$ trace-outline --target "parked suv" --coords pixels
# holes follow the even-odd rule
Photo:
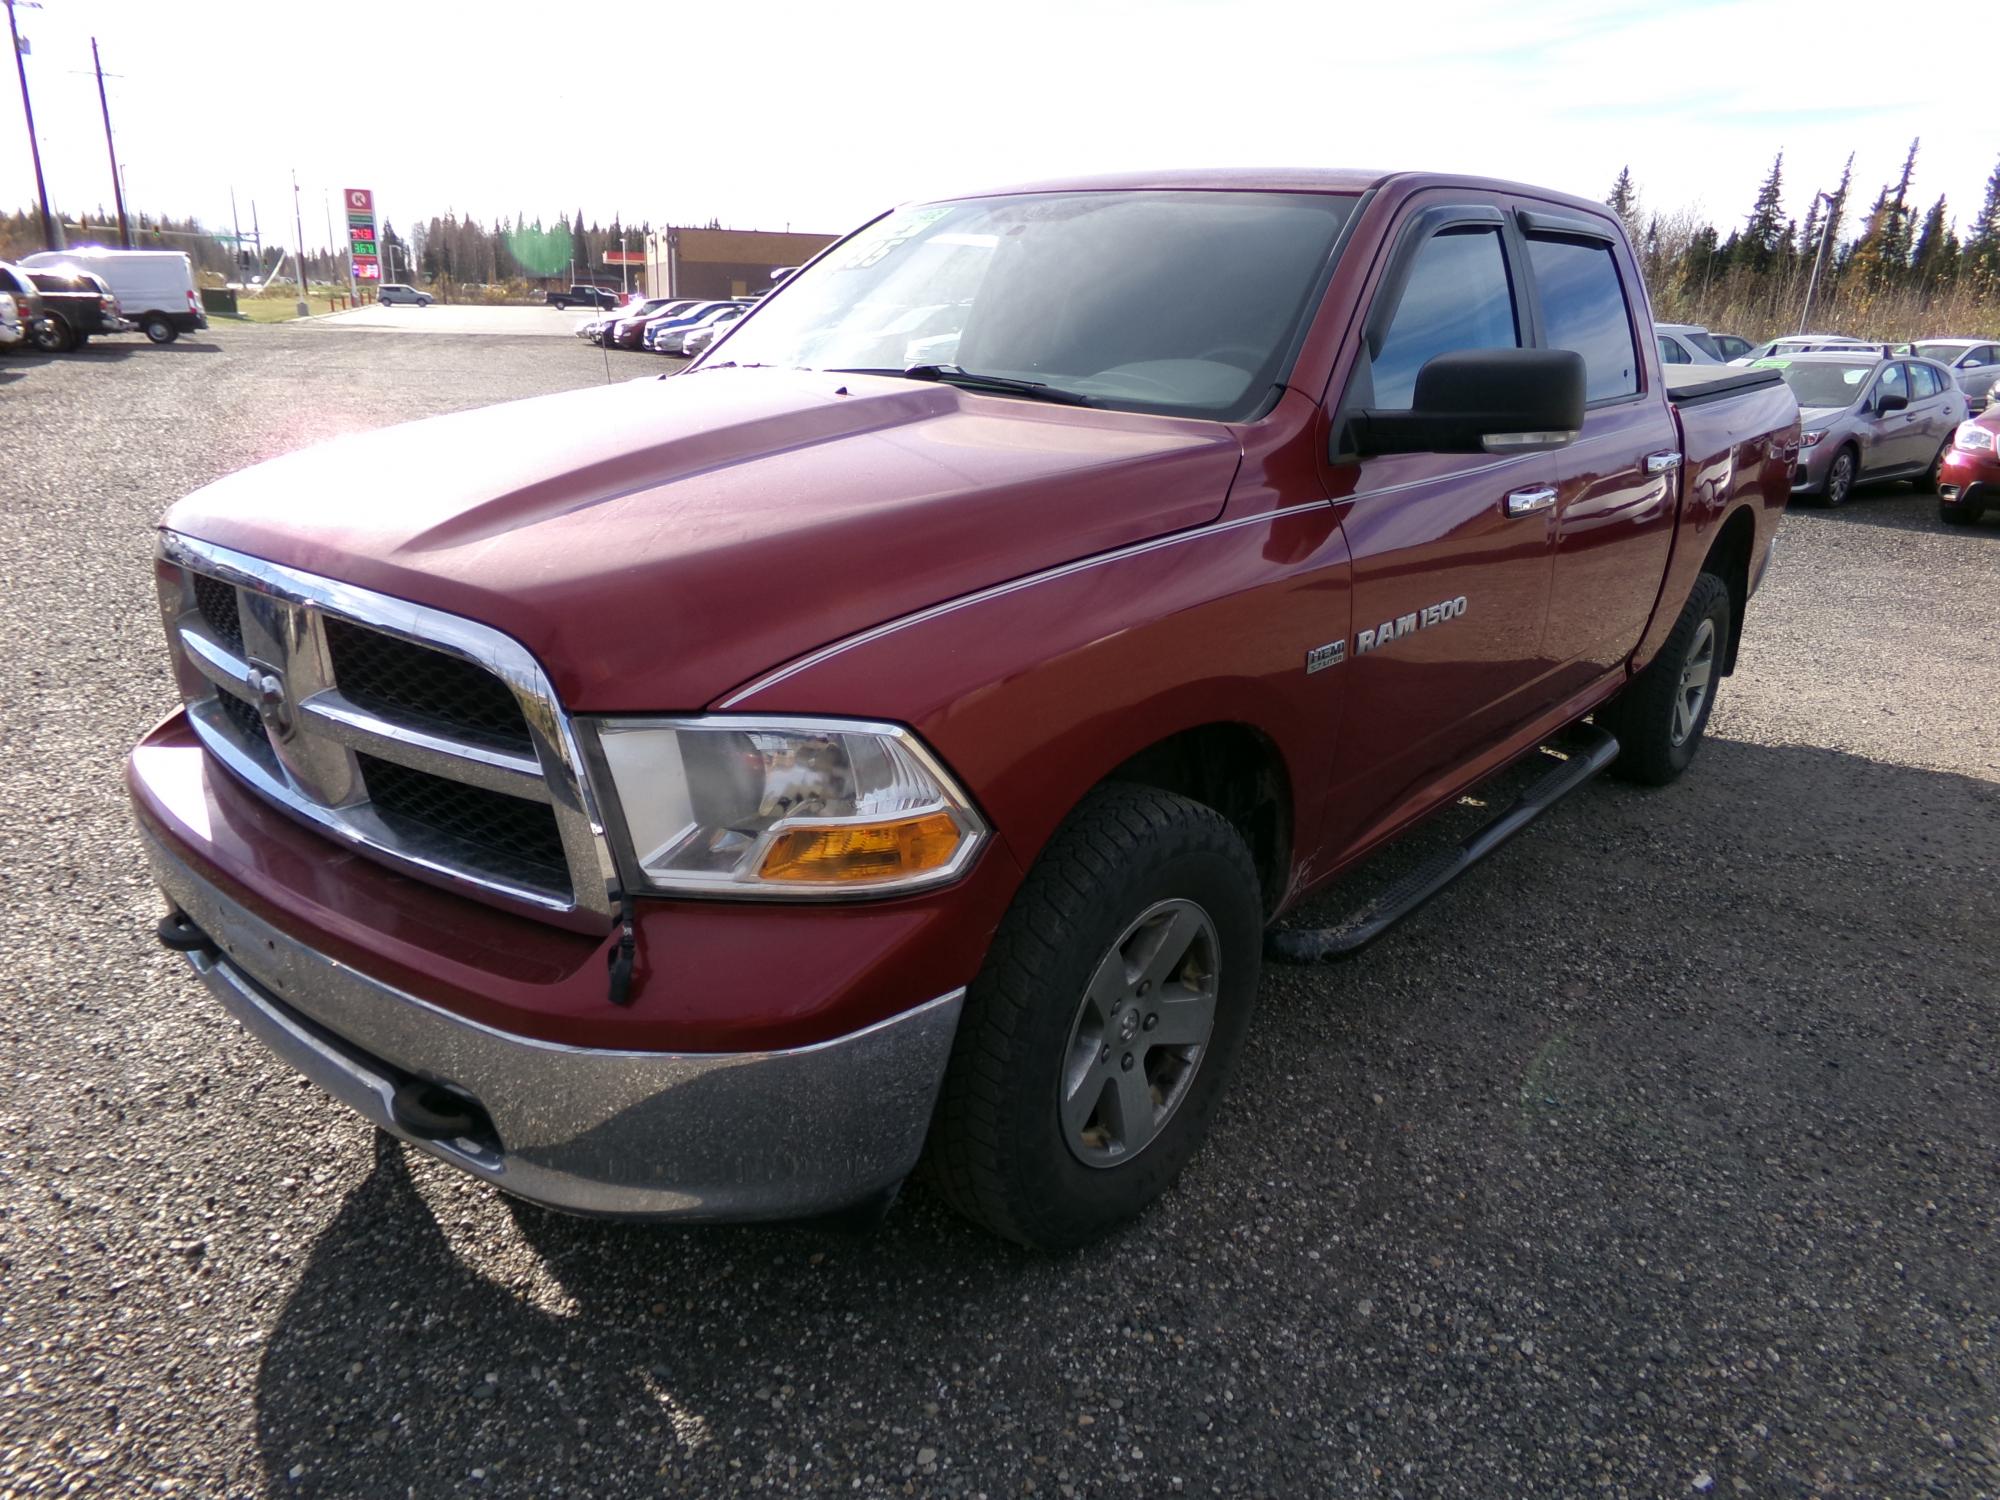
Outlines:
[[[617,307],[619,301],[618,294],[607,289],[590,284],[573,284],[565,291],[549,291],[546,299],[548,304],[562,310],[572,306],[590,306],[606,309]]]
[[[41,294],[45,313],[44,336],[37,345],[52,353],[77,348],[94,336],[130,332],[133,325],[121,317],[117,300],[104,280],[75,267],[50,270],[29,270],[29,277]]]
[[[379,287],[378,300],[382,305],[399,305],[430,306],[434,300],[431,295],[406,284],[384,283]]]

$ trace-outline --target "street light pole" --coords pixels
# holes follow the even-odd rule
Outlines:
[[[299,190],[296,178],[296,172],[294,168],[292,174],[295,214],[295,242],[297,246],[297,265],[299,296],[297,307],[297,316],[305,318],[310,312],[306,275],[306,265]]]
[[[1822,191],[1815,194],[1815,202],[1823,200],[1827,203],[1828,211],[1810,275],[1806,297],[1797,333],[1802,334],[1806,333],[1817,282],[1833,224],[1834,198]]]
[[[9,23],[34,169],[45,250],[57,250],[64,247],[49,204],[25,68],[26,45],[19,34],[15,13],[17,3],[40,9],[35,0],[4,0],[8,11]]]

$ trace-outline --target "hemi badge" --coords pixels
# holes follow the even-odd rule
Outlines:
[[[1346,656],[1347,640],[1343,639],[1311,649],[1306,654],[1306,673],[1310,675],[1343,662]]]

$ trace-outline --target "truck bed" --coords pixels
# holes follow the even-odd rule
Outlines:
[[[1746,368],[1706,365],[1662,365],[1662,372],[1669,400],[1678,406],[1685,407],[1728,398],[1757,387],[1782,383],[1781,372],[1772,368]]]

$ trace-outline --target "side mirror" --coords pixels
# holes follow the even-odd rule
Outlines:
[[[1586,373],[1583,358],[1572,350],[1505,349],[1459,351],[1433,357],[1418,372],[1410,411],[1365,409],[1353,412],[1348,421],[1348,451],[1359,456],[1405,452],[1513,454],[1562,448],[1575,440],[1582,426],[1586,402]]]
[[[779,267],[772,270],[769,278],[774,282],[784,281],[797,271],[797,267]]]
[[[1894,393],[1884,393],[1877,397],[1877,411],[1880,416],[1907,409],[1908,401],[1906,396]]]

